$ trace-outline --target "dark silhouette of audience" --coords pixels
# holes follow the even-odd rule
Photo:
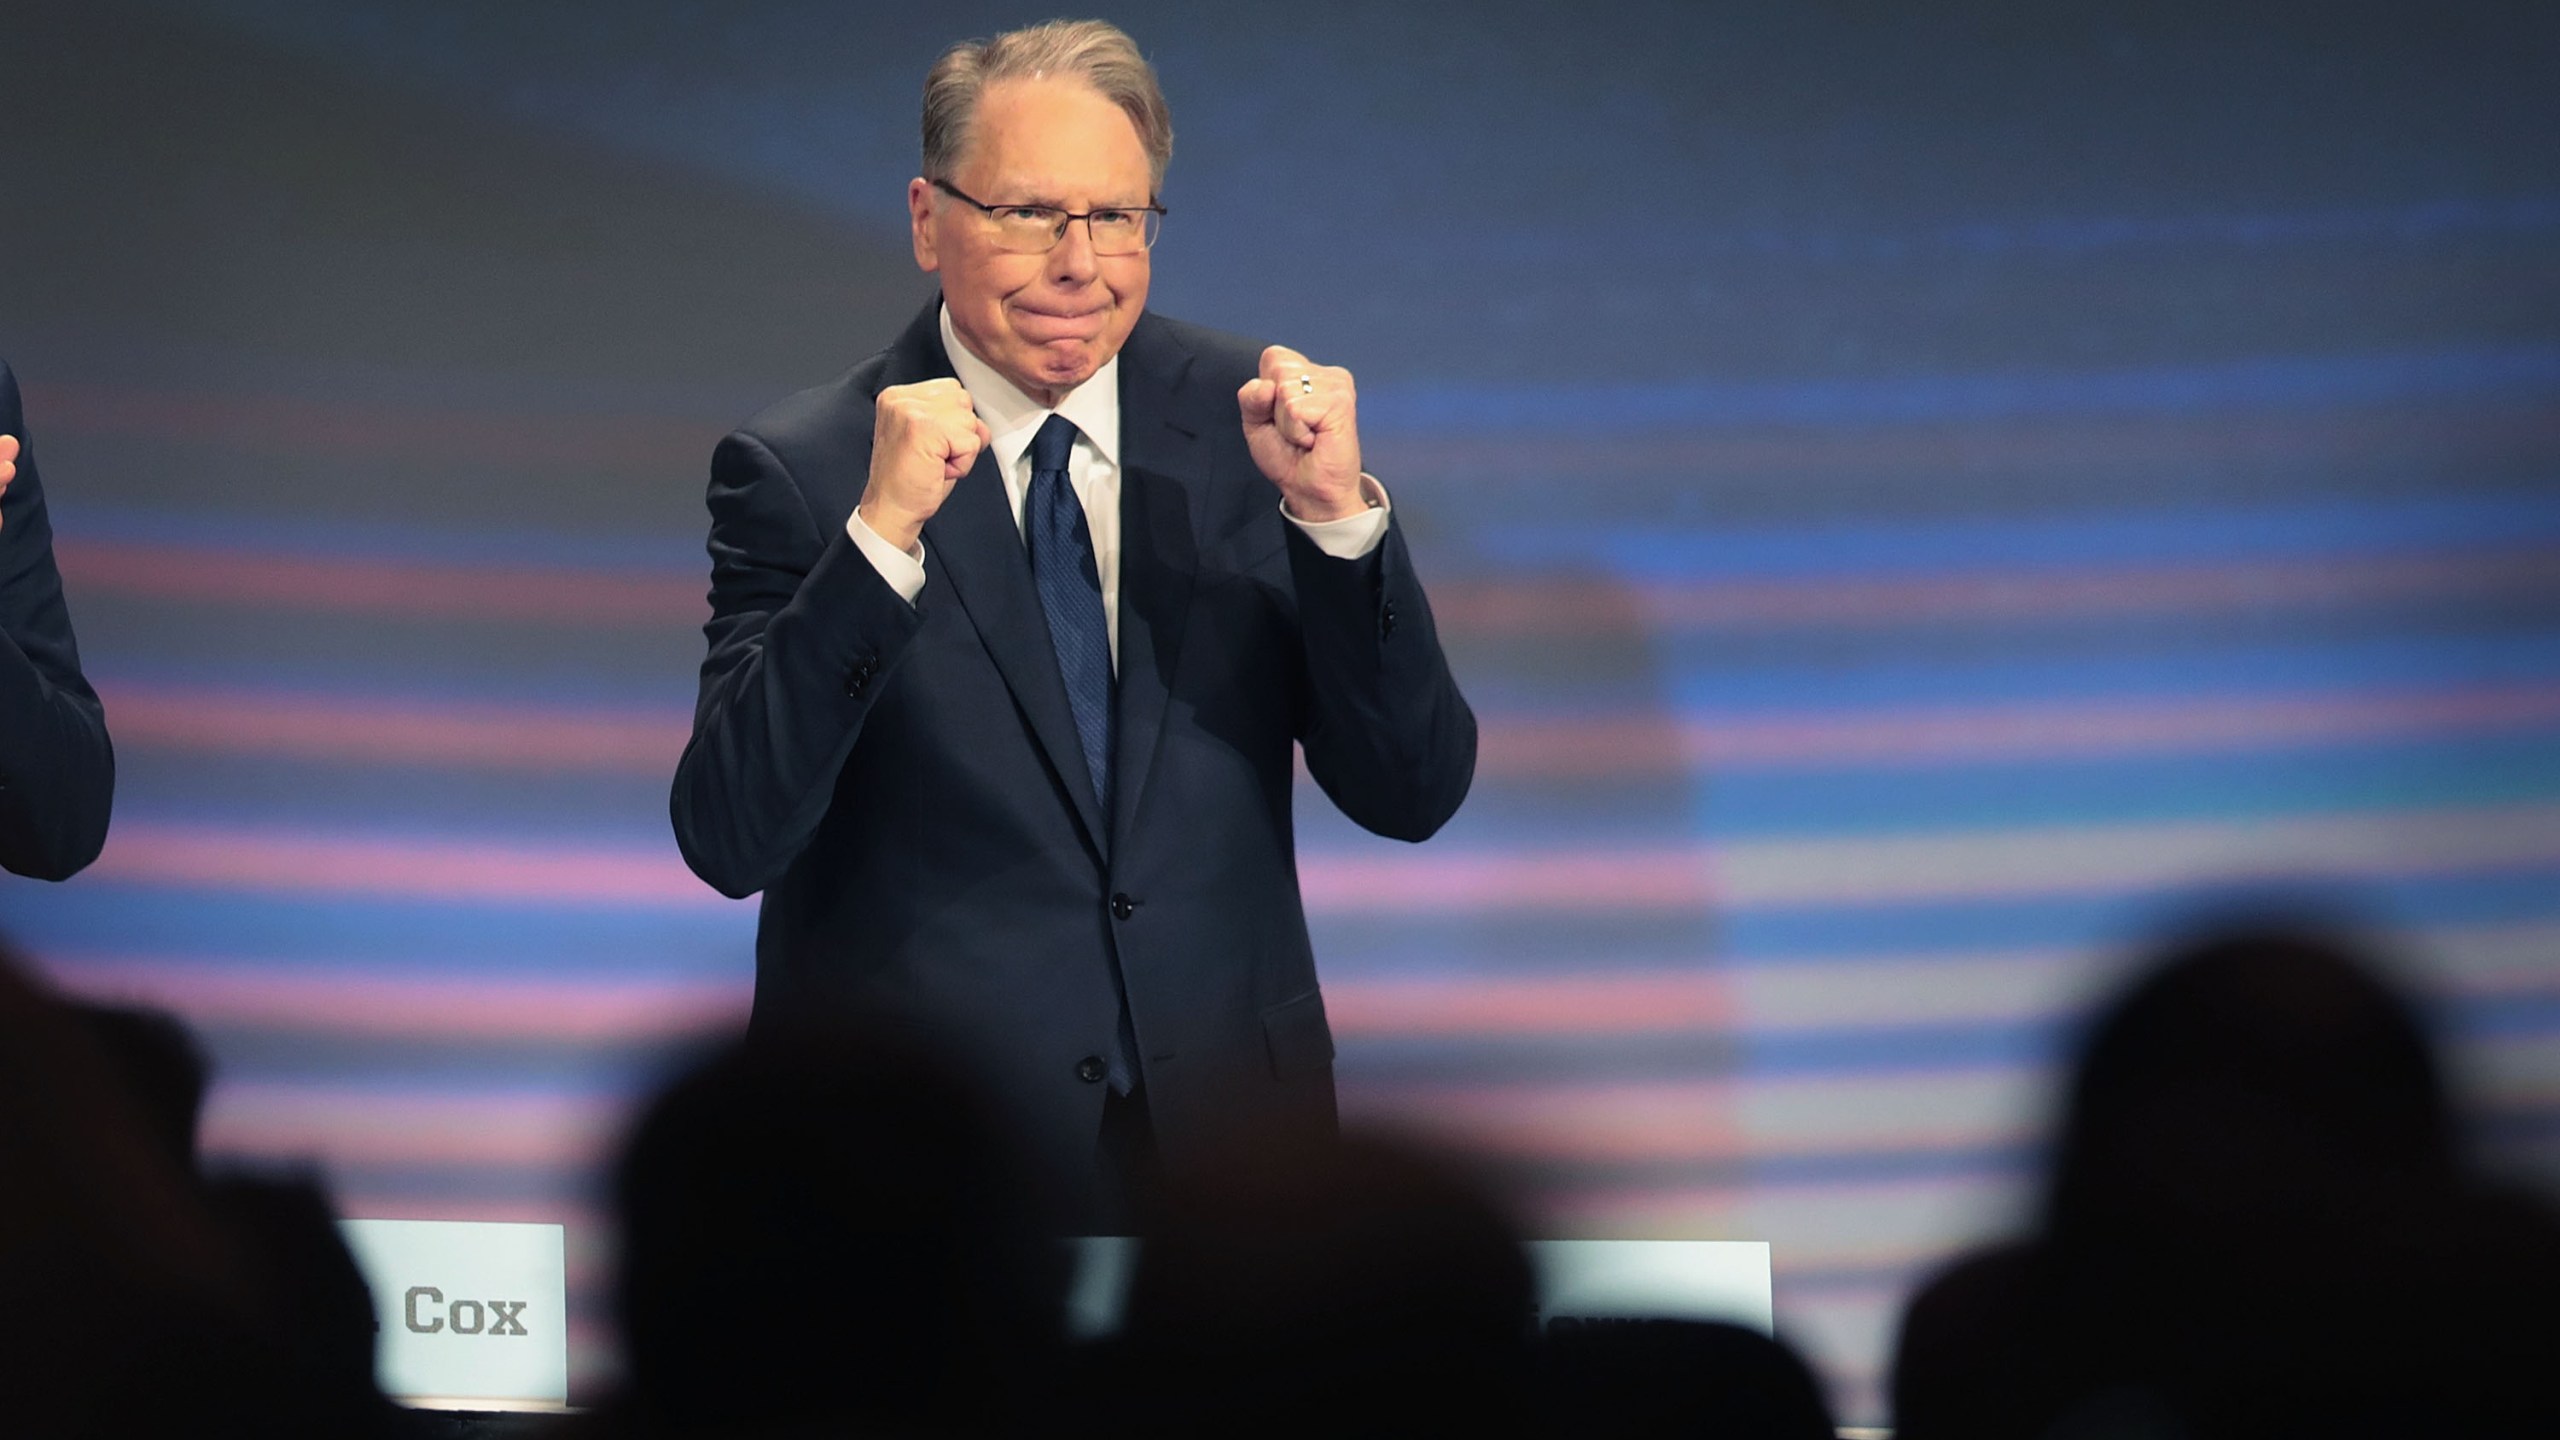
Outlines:
[[[1214,1434],[1384,1436],[1719,1436],[1734,1440],[1828,1440],[1834,1429],[1811,1372],[1778,1341],[1734,1325],[1561,1316],[1539,1331],[1534,1268],[1497,1186],[1465,1162],[1407,1139],[1357,1132],[1329,1145],[1267,1143],[1233,1152],[1223,1164],[1171,1176],[1144,1235],[1127,1294],[1124,1334],[1090,1353],[1081,1386],[1084,1434],[1146,1437]]]
[[[1268,1141],[1164,1178],[1148,1205],[1119,1335],[1078,1347],[1063,1340],[1069,1254],[999,1110],[920,1036],[886,1019],[772,1029],[715,1049],[643,1110],[613,1180],[621,1243],[616,1302],[630,1368],[623,1393],[576,1428],[618,1437],[1372,1435],[1821,1438],[1832,1430],[1819,1384],[1792,1351],[1749,1329],[1684,1321],[1537,1316],[1532,1263],[1496,1187],[1455,1158],[1384,1136]],[[1961,1258],[1910,1302],[1894,1366],[1893,1399],[1902,1440],[2559,1435],[2560,1225],[2537,1199],[2470,1173],[2442,1075],[2416,1011],[2358,945],[2313,929],[2260,926],[2208,935],[2169,952],[2094,1020],[2079,1059],[2035,1234]],[[320,1186],[307,1178],[198,1175],[193,1142],[208,1072],[185,1028],[150,1011],[63,1002],[0,950],[0,1428],[36,1436],[463,1434],[390,1407],[373,1383],[373,1309]]]
[[[266,1413],[254,1385],[263,1357],[237,1263],[183,1168],[166,1154],[90,1029],[13,963],[0,963],[0,1423],[14,1433],[62,1437],[244,1433],[247,1418]]]
[[[1097,1360],[1111,1376],[1096,1399],[1110,1433],[1193,1435],[1243,1428],[1254,1434],[1530,1434],[1530,1348],[1535,1281],[1514,1226],[1483,1186],[1447,1159],[1377,1137],[1352,1136],[1334,1144],[1295,1143],[1239,1151],[1224,1163],[1169,1178],[1130,1279],[1123,1339]]]
[[[1925,1286],[1906,1311],[1892,1385],[1898,1437],[1906,1440],[2103,1437],[2560,1435],[2560,1390],[2548,1378],[2560,1350],[2560,1231],[2530,1199],[2467,1178],[2444,1082],[2415,1011],[2356,944],[2315,929],[2262,926],[2209,935],[2172,951],[2099,1017],[2080,1057],[2037,1235],[1966,1257]]]
[[[780,1029],[721,1049],[655,1100],[640,1118],[614,1180],[622,1243],[617,1301],[630,1375],[613,1427],[646,1435],[969,1435],[1008,1432],[1045,1409],[1062,1333],[1065,1255],[1033,1205],[1044,1187],[1022,1172],[997,1114],[940,1060],[883,1023]]]
[[[1727,1440],[1831,1440],[1837,1431],[1818,1380],[1794,1350],[1765,1334],[1740,1325],[1702,1321],[1608,1318],[1585,1321],[1551,1319],[1542,1335],[1539,1367],[1543,1434],[1607,1436],[1623,1440],[1669,1440],[1712,1436]]]
[[[13,952],[0,944],[0,1430],[35,1437],[384,1435],[397,1419],[372,1378],[372,1307],[317,1187],[232,1179],[207,1184],[194,1171],[194,1126],[207,1072],[191,1037],[172,1018],[126,1007],[69,1004],[52,995]]]
[[[323,1434],[357,1436],[406,1433],[426,1428],[408,1424],[381,1391],[376,1376],[377,1313],[369,1286],[337,1227],[337,1212],[326,1189],[314,1176],[234,1173],[211,1176],[204,1184],[205,1203],[242,1260],[244,1301],[265,1331],[271,1352],[268,1362],[284,1392],[295,1395]]]
[[[64,1002],[77,1020],[86,1027],[161,1150],[184,1171],[192,1173],[198,1166],[198,1133],[211,1070],[194,1036],[174,1016],[144,1007],[76,999]]]
[[[903,1030],[877,1021],[767,1033],[722,1048],[676,1082],[640,1118],[615,1178],[622,1248],[618,1303],[630,1375],[603,1428],[623,1435],[1484,1435],[1670,1433],[1668,1429],[1601,1430],[1542,1401],[1531,1268],[1514,1227],[1485,1185],[1449,1158],[1383,1138],[1271,1141],[1164,1179],[1150,1201],[1119,1337],[1072,1352],[1062,1342],[1068,1254],[996,1111]],[[1829,1423],[1804,1367],[1770,1340],[1704,1327],[1632,1354],[1592,1327],[1560,1367],[1578,1383],[1613,1377],[1729,1436],[1827,1436]],[[1613,1399],[1583,1386],[1570,1392],[1606,1415]]]

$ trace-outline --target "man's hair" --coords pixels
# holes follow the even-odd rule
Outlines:
[[[922,166],[926,179],[948,180],[968,149],[977,105],[986,87],[996,82],[1047,76],[1080,78],[1128,115],[1148,156],[1153,188],[1160,190],[1172,147],[1171,119],[1154,71],[1127,33],[1101,20],[1056,20],[983,39],[960,42],[944,52],[928,73],[922,103]]]

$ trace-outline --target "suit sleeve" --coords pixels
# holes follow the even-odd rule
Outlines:
[[[113,758],[100,701],[83,676],[51,543],[50,526],[15,381],[5,365],[0,365],[0,432],[18,436],[22,447],[16,477],[0,501],[0,866],[21,875],[58,881],[93,861],[103,848],[112,802]]]
[[[1330,799],[1352,820],[1376,834],[1412,841],[1429,838],[1455,813],[1471,785],[1477,746],[1476,721],[1447,666],[1430,609],[1407,552],[1400,526],[1392,521],[1380,545],[1358,560],[1328,556],[1296,526],[1283,526],[1306,657],[1309,711],[1300,736],[1309,771]]]
[[[709,492],[712,613],[693,732],[674,779],[670,810],[679,847],[695,873],[724,894],[743,898],[779,879],[808,842],[829,807],[841,767],[924,613],[898,596],[843,530],[814,517],[804,492],[772,449],[744,432],[723,441],[714,456]]]

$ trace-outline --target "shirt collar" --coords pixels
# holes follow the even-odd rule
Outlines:
[[[943,342],[956,377],[971,397],[974,409],[991,433],[991,447],[1004,473],[1011,475],[1042,422],[1052,413],[965,347],[952,325],[947,304],[940,308],[939,325]],[[1117,353],[1090,378],[1067,392],[1053,411],[1069,419],[1107,462],[1117,468],[1120,421]]]

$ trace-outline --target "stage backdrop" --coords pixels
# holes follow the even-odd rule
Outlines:
[[[1393,490],[1485,736],[1476,794],[1444,836],[1418,850],[1360,836],[1307,790],[1301,855],[1351,1111],[1449,1131],[1519,1165],[1548,1234],[1746,1237],[1774,1242],[1779,1321],[1869,1417],[1895,1305],[1931,1260],[2018,1217],[2069,1027],[2165,908],[2216,886],[2279,882],[2347,897],[2415,942],[2499,1162],[2560,1170],[2560,14],[2548,6],[1344,4],[1218,7],[1135,0],[1117,10],[1161,67],[1178,126],[1154,296],[1161,311],[1280,340],[1358,371],[1370,464]],[[664,814],[700,655],[706,457],[738,419],[878,348],[929,294],[902,233],[919,76],[943,42],[1041,16],[1018,6],[342,0],[11,0],[0,34],[0,345],[23,378],[78,630],[120,753],[117,821],[103,860],[72,884],[0,883],[0,922],[65,985],[174,1006],[218,1057],[208,1141],[222,1157],[321,1165],[352,1215],[564,1220],[571,1226],[579,1395],[610,1375],[595,1179],[633,1097],[686,1041],[743,1014],[753,918],[684,871]]]

